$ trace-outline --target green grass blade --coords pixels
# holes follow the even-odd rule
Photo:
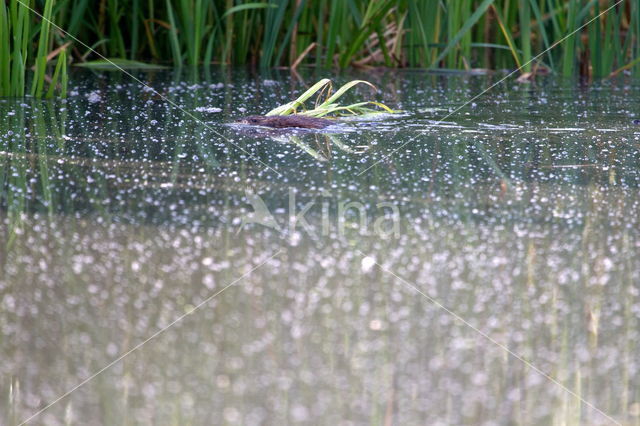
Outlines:
[[[568,37],[564,40],[562,64],[562,75],[567,76],[572,76],[575,68],[575,60],[577,51],[576,46],[576,35],[574,34]],[[569,7],[568,11],[566,33],[569,34],[574,31],[578,24],[577,19],[578,0],[569,0]]]
[[[71,10],[69,24],[64,29],[76,38],[79,34],[80,30],[85,23],[84,20],[86,18],[85,14],[90,0],[77,0],[73,2]]]
[[[426,59],[428,53],[430,49],[429,43],[424,23],[421,16],[421,12],[418,7],[417,0],[409,0],[409,7],[410,13],[409,15],[412,20],[415,20],[416,25],[411,25],[412,31],[412,39],[418,39],[424,51],[424,55]],[[414,55],[415,59],[411,61],[414,65],[418,63],[418,59]],[[412,51],[413,54],[413,48]]]
[[[275,64],[279,64],[280,62],[286,47],[289,47],[289,41],[293,32],[300,18],[301,13],[305,8],[307,0],[302,0],[299,6],[296,10],[294,15],[290,21],[287,31],[281,43],[281,45],[275,60]]]
[[[44,98],[50,99],[54,97],[55,90],[58,85],[59,80],[61,80],[62,74],[66,74],[66,49],[63,49],[60,53],[58,57],[57,63],[47,92]]]
[[[67,58],[66,48],[61,52],[59,60],[62,64],[61,73],[61,81],[60,98],[67,98],[68,84]]]
[[[47,56],[49,44],[50,25],[54,0],[46,0],[42,20],[40,26],[40,34],[35,66],[34,78],[31,90],[31,95],[35,97],[41,97],[43,93],[46,68]]]
[[[228,16],[238,12],[249,10],[261,9],[272,8],[277,8],[278,6],[274,4],[264,3],[245,3],[233,7],[225,11],[221,17],[221,19],[225,18]]]
[[[171,0],[166,0],[167,13],[170,26],[169,34],[170,36],[170,43],[174,66],[178,67],[182,67],[183,63],[182,55],[180,49],[180,45],[178,39],[177,31],[178,31],[176,24],[175,15],[171,4]]]
[[[3,2],[0,6],[0,96],[7,96],[11,90],[11,50],[9,34],[10,30],[7,9],[7,5]]]
[[[371,87],[375,90],[377,90],[375,86],[367,81],[361,80],[354,80],[344,85],[325,101],[318,106],[320,108],[334,103],[350,89],[355,86],[359,84],[363,84],[367,85]]]
[[[590,58],[592,70],[592,75],[600,78],[603,74],[601,44],[602,46],[601,24],[599,18],[589,26],[589,42]],[[597,16],[600,12],[599,5],[597,2],[594,7],[594,16]]]
[[[287,0],[270,0],[268,3],[277,7],[268,7],[266,11],[264,35],[261,58],[260,59],[260,63],[261,67],[270,67],[273,63],[273,55],[275,50],[279,32],[285,15],[286,10]]]
[[[327,85],[331,86],[331,80],[327,79],[322,79],[306,91],[294,101],[274,109],[270,111],[266,114],[267,116],[278,115],[288,115],[294,112],[299,107],[303,105],[305,101],[311,97],[318,92],[324,89]]]
[[[640,39],[640,3],[636,2],[631,4],[631,19],[630,32],[629,36],[634,38],[636,41],[632,47],[630,54],[632,58],[640,58],[640,42],[638,42]],[[633,67],[633,77],[640,77],[640,64],[638,64]]]
[[[529,0],[519,0],[519,7],[520,33],[520,42],[522,53],[523,72],[531,72],[531,65],[530,61],[532,57],[531,50],[531,24]]]
[[[551,69],[554,69],[553,52],[551,52],[548,34],[543,22],[543,17],[539,7],[536,0],[530,0],[530,5],[537,23],[539,29],[539,33],[542,38],[544,48],[547,52],[546,54],[548,59],[549,65]]]
[[[510,49],[512,55],[517,67],[520,68],[522,63],[520,56],[517,49],[516,49],[512,34],[505,24],[500,12],[496,7],[495,10],[496,11],[495,15],[502,33],[505,38]]]
[[[331,67],[333,64],[334,56],[339,46],[338,40],[341,34],[341,30],[344,31],[346,26],[344,24],[344,16],[346,16],[346,11],[347,3],[344,1],[331,1],[331,11],[329,16],[327,40],[326,42],[327,50],[325,58],[325,67]]]
[[[355,55],[364,45],[367,40],[375,30],[389,10],[395,5],[395,0],[379,0],[377,1],[373,1],[368,4],[368,8],[364,16],[361,24],[356,36],[350,44],[346,51],[340,57],[339,63],[341,67],[347,67],[353,60]],[[384,39],[379,42],[384,44]]]
[[[74,64],[74,66],[79,67],[100,70],[117,70],[121,69],[132,70],[154,70],[167,69],[168,67],[156,64],[145,63],[143,62],[126,59],[114,58],[108,58],[103,60],[103,59]]]
[[[140,0],[133,0],[132,9],[131,39],[129,49],[129,59],[135,60],[138,48],[139,40],[139,26],[140,18],[138,15],[140,8]]]
[[[484,14],[491,4],[493,4],[494,0],[483,0],[481,4],[476,8],[474,12],[455,35],[448,43],[444,50],[440,54],[433,63],[437,65],[449,52],[453,47],[455,47],[462,38],[480,18]]]

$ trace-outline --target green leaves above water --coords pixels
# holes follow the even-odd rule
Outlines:
[[[268,112],[267,116],[296,114],[313,117],[338,116],[360,116],[368,114],[389,113],[393,113],[397,112],[382,103],[375,101],[365,101],[343,106],[337,102],[345,93],[358,84],[363,84],[377,90],[375,86],[369,82],[362,80],[353,80],[340,87],[336,92],[332,94],[332,82],[328,79],[322,79],[315,84],[292,102],[282,105]],[[317,94],[314,108],[310,109],[305,109],[305,102],[315,95]],[[372,105],[380,109],[371,108]],[[321,100],[324,94],[324,100]]]

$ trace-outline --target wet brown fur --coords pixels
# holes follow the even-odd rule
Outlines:
[[[320,118],[308,117],[299,115],[277,116],[261,116],[257,115],[243,118],[238,121],[239,123],[260,126],[275,128],[294,128],[317,129],[321,129],[333,124],[332,120]]]

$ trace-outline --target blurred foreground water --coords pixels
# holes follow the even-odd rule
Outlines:
[[[227,125],[240,116],[265,112],[293,98],[321,76],[305,75],[303,82],[287,74],[259,76],[228,69],[199,78],[161,73],[137,75],[180,108],[119,74],[76,75],[68,102],[0,99],[0,247],[0,424],[19,424],[186,313],[196,310],[34,418],[31,424],[611,424],[640,424],[640,127],[630,123],[639,115],[640,82],[620,80],[589,86],[549,79],[530,85],[506,82],[439,124],[438,120],[502,76],[448,76],[411,72],[336,76],[338,83],[362,76],[379,86],[378,99],[405,112],[368,121],[347,121],[320,132],[274,132]],[[352,95],[352,101],[372,96],[364,89]]]

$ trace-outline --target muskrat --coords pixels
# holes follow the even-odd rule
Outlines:
[[[277,116],[265,116],[255,115],[251,116],[245,117],[237,121],[238,123],[275,128],[294,128],[317,129],[322,129],[334,123],[332,120],[321,118],[310,117],[299,115]]]

